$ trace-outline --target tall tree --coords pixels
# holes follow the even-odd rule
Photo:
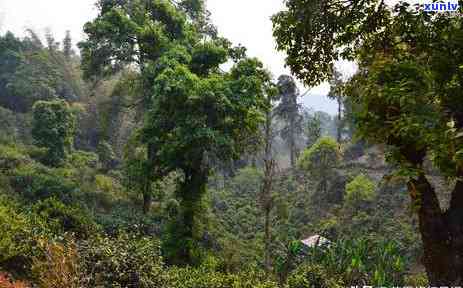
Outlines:
[[[54,101],[39,101],[34,104],[33,111],[33,124],[32,133],[35,143],[40,147],[48,148],[46,160],[47,164],[54,166],[58,166],[62,164],[73,148],[73,144],[75,129],[75,117],[68,104],[62,100],[58,100]]]
[[[67,29],[65,36],[65,37],[63,40],[63,53],[66,59],[69,60],[73,54],[74,52],[72,46],[73,45],[72,42],[71,32],[68,30]]]
[[[297,136],[303,132],[303,127],[302,122],[303,118],[300,113],[300,106],[297,102],[297,98],[299,97],[299,91],[293,77],[286,75],[281,75],[278,79],[277,85],[280,93],[279,97],[280,103],[277,107],[276,110],[277,115],[281,117],[286,123],[281,132],[281,136],[288,144],[290,152],[290,163],[292,168],[295,168],[298,155],[297,140]]]
[[[272,265],[271,260],[272,249],[271,246],[271,212],[274,205],[274,201],[272,193],[273,191],[274,181],[276,166],[276,162],[274,158],[273,145],[275,134],[273,130],[275,114],[274,103],[278,92],[274,90],[270,89],[267,91],[266,100],[267,108],[265,114],[265,120],[263,137],[264,145],[264,157],[263,161],[264,165],[264,174],[263,183],[260,195],[260,203],[264,212],[264,264],[267,273],[270,273]]]
[[[265,88],[271,78],[257,59],[233,58],[237,50],[232,48],[229,41],[209,35],[199,29],[194,15],[205,12],[201,1],[190,1],[196,5],[178,6],[167,0],[136,0],[132,1],[99,1],[100,15],[84,27],[89,39],[81,45],[85,75],[89,78],[99,75],[110,75],[129,65],[138,65],[140,72],[141,92],[146,114],[142,137],[147,146],[147,177],[154,179],[162,177],[173,171],[180,171],[183,176],[177,192],[181,208],[177,222],[171,226],[171,239],[164,242],[167,258],[171,263],[192,264],[198,251],[198,239],[202,237],[203,226],[200,220],[203,213],[202,200],[211,168],[211,159],[216,158],[225,161],[237,158],[243,151],[250,136],[256,134],[263,119]],[[230,59],[237,62],[229,72],[222,72],[219,66]]]
[[[329,137],[325,137],[319,139],[314,145],[304,151],[299,160],[299,165],[303,170],[308,172],[318,180],[318,189],[323,195],[327,195],[329,180],[333,178],[334,174],[334,169],[339,165],[340,157],[338,146],[335,140]]]
[[[241,60],[229,73],[217,74],[201,77],[191,71],[187,63],[181,64],[173,60],[172,55],[166,55],[164,60],[170,62],[169,66],[155,79],[154,86],[155,101],[146,121],[144,132],[146,142],[157,148],[154,155],[153,166],[163,174],[176,170],[183,171],[184,179],[178,190],[182,212],[181,221],[175,225],[177,238],[173,244],[177,262],[191,263],[196,241],[202,232],[200,220],[202,205],[202,197],[206,191],[206,185],[211,168],[211,159],[217,159],[224,161],[235,159],[243,152],[249,137],[258,131],[264,107],[265,84],[271,79],[262,68],[262,64],[254,59]],[[208,71],[200,70],[200,75],[208,75]],[[216,62],[216,66],[209,66],[214,70],[220,63]]]
[[[322,135],[321,119],[320,118],[316,113],[310,114],[306,113],[305,116],[305,132],[307,140],[306,141],[306,146],[310,148],[311,146],[315,144]]]
[[[328,94],[328,98],[336,100],[338,106],[337,123],[337,141],[339,144],[342,140],[342,134],[344,126],[343,113],[343,85],[344,83],[342,78],[342,74],[335,68],[334,69],[332,78],[330,81],[330,90]]]
[[[47,47],[50,51],[54,51],[58,50],[59,46],[59,43],[55,41],[55,39],[53,33],[50,28],[47,28],[45,31],[45,37],[47,45]]]
[[[391,9],[382,1],[363,1],[361,6],[357,2],[327,1],[312,1],[310,6],[306,0],[287,1],[288,10],[280,13],[274,17],[275,35],[280,49],[288,52],[288,63],[293,71],[308,84],[317,83],[330,77],[329,66],[341,56],[357,60],[360,67],[359,72],[352,81],[347,95],[353,100],[358,134],[371,142],[388,144],[392,151],[390,159],[400,166],[402,171],[408,178],[408,190],[413,204],[416,208],[424,250],[423,262],[431,285],[439,286],[461,285],[463,280],[463,196],[462,165],[463,145],[462,139],[463,123],[463,92],[462,88],[463,44],[462,18],[456,13],[428,13],[402,2]],[[455,180],[456,185],[451,193],[450,208],[445,212],[440,206],[435,190],[428,180],[423,165],[427,154],[442,173]],[[322,68],[315,71],[313,67]]]
[[[151,102],[153,77],[155,76],[153,69],[161,55],[172,47],[192,42],[199,41],[198,36],[194,29],[188,29],[186,16],[167,1],[157,0],[139,0],[129,1],[101,0],[96,3],[99,10],[99,16],[94,20],[85,24],[84,31],[88,36],[87,41],[78,44],[82,57],[82,67],[84,71],[84,77],[89,80],[95,81],[115,74],[128,66],[134,65],[138,67],[140,71],[137,80],[135,100],[143,107],[141,112],[148,110]],[[151,206],[149,193],[144,193],[144,207]],[[155,174],[151,171],[145,171],[149,181]],[[150,154],[154,147],[148,147],[148,154]],[[149,165],[141,165],[147,169],[152,170]],[[146,183],[146,187],[151,186]]]

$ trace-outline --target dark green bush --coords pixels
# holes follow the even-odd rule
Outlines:
[[[254,272],[256,271],[243,272],[236,274],[228,274],[212,271],[206,269],[180,268],[171,268],[169,271],[169,277],[170,287],[174,288],[277,288],[278,286],[275,282],[267,278],[263,272]]]
[[[83,277],[87,287],[138,287],[143,288],[160,287],[165,287],[168,282],[164,273],[162,259],[160,255],[160,244],[157,240],[147,237],[138,237],[132,234],[121,233],[117,237],[111,238],[102,236],[87,240],[79,245],[79,250],[82,261]]]
[[[31,263],[32,259],[37,253],[37,244],[36,239],[47,234],[46,222],[42,221],[33,215],[22,210],[20,204],[12,199],[6,197],[0,194],[0,271],[5,271],[13,274],[27,277],[30,273]]]
[[[15,258],[29,254],[31,249],[30,243],[32,236],[32,226],[27,216],[19,211],[17,204],[10,200],[0,195],[0,266],[3,263]]]
[[[32,212],[47,222],[51,231],[57,235],[60,235],[66,233],[73,233],[78,238],[87,238],[97,232],[97,226],[93,220],[84,208],[72,205],[66,205],[55,198],[50,198],[45,200],[40,201],[32,206]]]
[[[32,164],[23,165],[12,171],[12,185],[16,191],[20,193],[26,200],[34,201],[55,197],[66,204],[72,202],[78,190],[77,184],[58,173],[54,173],[54,171],[40,165],[31,163]]]
[[[308,264],[313,265],[319,265],[328,272],[333,275],[340,275],[344,282],[348,285],[368,284],[378,286],[400,286],[404,285],[405,265],[405,260],[401,254],[396,243],[390,241],[386,242],[382,241],[375,241],[368,239],[357,239],[353,240],[341,240],[335,243],[332,243],[328,249],[311,248],[308,252]]]
[[[303,265],[297,269],[289,276],[287,284],[289,288],[340,288],[344,286],[340,280],[333,275],[327,272],[322,266],[314,265]]]
[[[114,203],[110,213],[100,213],[96,215],[96,220],[102,227],[107,234],[114,235],[119,231],[124,231],[128,233],[133,233],[151,236],[160,234],[160,219],[151,214],[145,215],[141,209],[135,209],[130,203],[124,202]]]

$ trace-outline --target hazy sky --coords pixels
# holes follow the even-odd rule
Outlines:
[[[284,65],[284,54],[278,53],[275,49],[275,45],[272,35],[272,24],[269,17],[284,8],[282,0],[208,0],[208,7],[212,14],[213,23],[218,26],[219,33],[229,39],[236,44],[240,43],[248,48],[248,55],[257,57],[262,60],[275,77],[288,72]],[[54,34],[56,39],[62,39],[66,30],[70,30],[75,41],[83,38],[82,25],[96,16],[95,0],[0,0],[0,26],[1,32],[10,31],[23,36],[25,28],[32,28],[43,35],[46,28],[50,28]],[[328,85],[324,84],[311,90],[308,96],[300,100],[307,106],[334,114],[336,113],[336,104],[325,97],[328,91]],[[343,64],[341,69],[351,74],[354,68],[348,64]],[[301,87],[302,92],[306,92],[307,88]]]

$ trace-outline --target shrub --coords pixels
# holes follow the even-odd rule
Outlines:
[[[64,243],[50,242],[48,240],[40,239],[38,243],[43,255],[33,258],[32,270],[39,288],[76,288],[81,287],[80,282],[79,267],[77,249],[75,243],[69,239]]]
[[[4,145],[0,144],[0,167],[4,169],[13,169],[23,163],[31,162],[28,156],[19,146],[11,144],[12,145]]]
[[[31,163],[26,165],[22,165],[11,172],[12,176],[12,185],[17,192],[20,192],[23,197],[28,200],[35,201],[53,197],[55,197],[66,203],[71,203],[77,189],[77,184],[58,173],[56,173],[52,170],[34,163]]]
[[[418,274],[410,275],[406,277],[404,282],[405,282],[407,286],[418,287],[428,287],[429,285],[429,284],[426,273],[420,273]]]
[[[97,231],[97,226],[88,213],[82,207],[67,205],[64,204],[55,198],[51,198],[41,201],[40,201],[32,206],[32,211],[45,221],[47,221],[52,231],[57,235],[59,235],[68,232],[75,234],[79,238],[87,238]]]
[[[113,168],[114,166],[116,156],[113,150],[111,145],[107,142],[105,141],[101,141],[98,146],[97,148],[97,152],[103,169],[107,171]]]
[[[13,111],[0,107],[0,140],[2,140],[2,142],[15,142],[17,139],[17,121],[16,116]]]
[[[355,210],[361,209],[365,207],[367,203],[373,201],[376,195],[375,187],[375,183],[373,182],[364,175],[360,174],[347,184],[346,187],[345,204],[354,209]]]
[[[316,143],[309,148],[304,151],[299,160],[298,166],[304,170],[310,171],[313,174],[321,174],[333,168],[339,164],[340,158],[340,154],[337,142],[333,138],[329,137],[324,137],[319,139]]]
[[[17,205],[12,201],[0,196],[0,235],[1,233],[0,242],[0,265],[10,262],[14,259],[22,258],[22,260],[31,254],[32,229],[31,224],[27,217],[17,209]],[[22,263],[23,261],[18,261]]]
[[[308,172],[319,181],[319,191],[325,194],[328,192],[328,180],[335,176],[334,169],[339,165],[340,159],[340,153],[337,142],[333,139],[329,137],[324,137],[319,139],[316,143],[309,148],[305,150],[298,160],[298,166],[303,170]]]
[[[235,193],[239,195],[253,194],[254,196],[259,190],[263,177],[263,172],[255,168],[250,167],[246,167],[239,170],[234,178],[230,182],[231,190]]]
[[[277,283],[269,279],[261,272],[248,271],[235,274],[229,274],[212,271],[200,268],[199,269],[191,268],[171,268],[169,271],[169,287],[182,288],[259,288],[276,288],[278,287]]]
[[[134,209],[134,206],[126,202],[116,202],[111,209],[110,214],[102,213],[96,214],[96,221],[103,228],[105,232],[111,235],[116,235],[120,231],[124,231],[128,233],[142,234],[151,236],[160,234],[160,225],[161,225],[159,217],[155,217],[151,214],[146,215],[139,209]],[[100,195],[106,195],[105,193]]]
[[[162,268],[163,264],[160,254],[160,245],[158,241],[147,237],[137,237],[132,234],[121,233],[116,238],[100,237],[85,241],[81,244],[79,249],[83,265],[83,272],[87,287],[138,287],[142,288],[155,287],[165,287],[166,280]]]
[[[76,168],[83,168],[85,167],[96,168],[98,163],[98,155],[94,153],[90,152],[82,151],[75,151],[69,155],[68,159],[68,163],[72,166]]]
[[[73,147],[73,142],[76,123],[76,119],[67,102],[62,100],[57,100],[55,101],[37,101],[33,107],[33,115],[34,119],[33,124],[32,133],[34,140],[37,146],[47,148],[48,150],[46,161],[48,165],[56,166],[62,164]]]
[[[100,174],[95,176],[95,181],[96,187],[99,191],[107,193],[110,193],[115,190],[115,184],[113,178],[103,175]]]
[[[323,267],[316,265],[303,265],[294,271],[289,277],[287,282],[288,288],[339,288],[344,287],[341,281],[334,276],[326,271]]]
[[[366,283],[377,286],[402,286],[404,283],[405,265],[405,261],[399,250],[397,245],[393,242],[386,242],[380,241],[376,242],[366,239],[357,239],[353,240],[340,240],[330,245],[329,249],[322,249],[314,248],[309,250],[309,264],[316,265],[320,265],[326,271],[333,275],[340,275],[343,281],[347,285],[357,285],[360,283]]]

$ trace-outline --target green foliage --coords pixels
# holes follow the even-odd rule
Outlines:
[[[311,147],[304,151],[299,160],[299,164],[300,168],[310,172],[318,175],[326,172],[327,170],[335,168],[339,163],[340,157],[338,145],[334,139],[329,137],[323,137],[318,141]]]
[[[40,147],[48,148],[47,158],[45,159],[48,164],[55,166],[60,165],[71,151],[73,147],[74,136],[76,120],[66,101],[53,101],[49,102],[39,101],[34,104],[33,110],[34,120],[32,132],[35,143]]]
[[[237,171],[235,177],[229,181],[228,186],[229,184],[231,190],[238,195],[257,195],[260,186],[263,178],[263,172],[259,169],[252,167],[246,167]]]
[[[16,258],[25,257],[31,253],[32,229],[31,223],[25,214],[20,212],[17,204],[3,196],[0,196],[0,230],[2,237],[0,237],[0,266],[7,261]]]
[[[141,92],[147,113],[142,135],[143,144],[147,145],[143,161],[136,160],[127,166],[130,178],[145,178],[140,182],[145,201],[145,211],[149,210],[152,177],[161,178],[175,171],[183,172],[184,180],[176,193],[180,198],[182,225],[175,226],[186,230],[177,235],[189,243],[200,234],[197,218],[203,208],[201,200],[206,191],[206,184],[210,171],[208,158],[216,158],[226,161],[238,158],[243,151],[250,137],[257,133],[264,106],[264,95],[270,78],[260,62],[255,59],[242,59],[227,73],[220,71],[219,66],[227,62],[233,52],[227,40],[216,38],[208,27],[206,11],[202,2],[181,2],[177,8],[172,2],[156,0],[131,3],[99,2],[100,14],[95,20],[86,24],[84,29],[89,38],[80,44],[84,73],[87,78],[112,75],[126,66],[136,63],[140,68]],[[213,39],[202,36],[211,35]],[[189,255],[183,255],[188,261]]]
[[[339,279],[336,279],[337,276],[325,271],[323,267],[315,265],[303,265],[297,269],[292,273],[288,279],[288,288],[336,288],[345,287]]]
[[[108,212],[104,213],[99,213],[95,215],[95,220],[108,235],[117,235],[118,232],[123,231],[129,234],[138,234],[151,236],[155,235],[159,235],[161,225],[160,216],[149,214],[145,214],[132,204],[125,201],[121,201],[119,202],[110,202]]]
[[[160,245],[158,241],[154,239],[146,237],[138,237],[133,234],[120,233],[116,238],[103,237],[97,236],[82,243],[79,248],[80,256],[83,262],[83,274],[84,280],[89,287],[143,287],[147,288],[152,287],[166,287],[167,280],[162,270],[163,265],[160,253]]]
[[[96,76],[109,76],[119,71],[126,65],[140,60],[140,65],[145,66],[151,61],[156,61],[165,50],[169,47],[171,42],[177,41],[182,42],[193,36],[193,31],[186,28],[186,17],[169,2],[158,0],[154,1],[138,1],[132,5],[124,2],[120,3],[104,1],[98,3],[101,12],[98,18],[84,26],[84,31],[88,36],[88,41],[79,43],[81,51],[84,75],[87,79]]]
[[[313,145],[319,140],[322,135],[322,131],[321,122],[322,122],[319,116],[315,114],[316,115],[308,115],[304,129],[305,134],[307,138],[307,142],[306,143],[307,147],[311,147]]]
[[[339,165],[340,159],[340,154],[337,142],[333,138],[327,137],[322,137],[315,144],[305,150],[298,160],[298,165],[302,170],[307,171],[314,177],[319,180],[319,190],[326,195],[328,187],[328,180],[332,178],[334,173],[334,169]]]
[[[0,145],[0,162],[1,167],[8,168],[13,168],[17,166],[22,163],[26,163],[30,161],[29,157],[24,152],[20,147],[11,145]]]
[[[23,39],[19,39],[9,32],[0,37],[0,62],[2,63],[0,71],[0,85],[1,89],[0,105],[17,112],[29,112],[35,102],[41,100],[53,100],[59,98],[70,100],[75,100],[81,92],[80,90],[84,85],[80,81],[79,73],[73,73],[75,72],[70,62],[65,61],[65,54],[57,50],[54,43],[50,43],[53,49],[45,49],[42,44],[38,36],[32,30],[28,30],[28,35]],[[47,40],[53,38],[52,34],[47,34]]]
[[[17,191],[26,199],[34,201],[52,197],[56,197],[66,203],[70,203],[76,195],[78,188],[75,182],[59,174],[59,170],[55,171],[34,163],[22,165],[12,171],[12,187]]]
[[[358,47],[368,32],[375,33],[381,25],[387,25],[388,21],[381,21],[388,12],[385,3],[374,0],[365,1],[360,5],[347,5],[341,1],[333,0],[328,1],[319,0],[315,1],[309,0],[290,0],[285,2],[286,9],[272,16],[273,26],[273,34],[277,44],[277,49],[287,53],[286,61],[293,74],[310,86],[315,86],[321,82],[328,79],[333,72],[332,65],[341,58],[351,59],[353,55],[353,50]]]
[[[72,153],[68,155],[68,161],[69,166],[79,169],[79,168],[83,168],[87,167],[92,168],[96,168],[98,163],[98,155],[94,153],[90,152],[80,151],[73,151]]]
[[[309,261],[312,265],[320,265],[330,275],[338,275],[346,285],[355,285],[359,283],[371,283],[371,285],[379,286],[404,285],[405,264],[405,260],[396,244],[390,240],[385,242],[359,238],[354,240],[341,240],[335,243],[331,243],[329,247],[324,249],[316,248],[312,248],[308,251],[309,255],[308,257]]]
[[[345,203],[349,206],[355,210],[360,209],[364,205],[362,204],[370,202],[375,198],[376,192],[376,188],[374,183],[364,175],[360,174],[347,184],[346,187]]]
[[[11,110],[0,107],[0,141],[5,142],[13,142],[20,139],[18,139],[19,134],[17,130],[16,131],[17,124],[17,120],[15,116],[17,116]]]
[[[113,165],[113,161],[114,161],[116,157],[111,145],[107,142],[105,141],[101,141],[103,142],[100,142],[97,148],[97,153],[99,157],[100,162],[102,163],[103,169],[107,170],[111,169]]]
[[[288,146],[290,151],[290,159],[292,168],[295,168],[298,151],[296,144],[297,139],[302,133],[304,128],[302,123],[303,118],[300,112],[300,106],[297,101],[299,96],[299,91],[293,77],[286,75],[281,75],[278,79],[277,85],[279,92],[278,99],[280,102],[275,109],[275,114],[284,120],[285,124],[280,133],[281,137],[284,139]]]
[[[66,205],[54,198],[50,198],[38,202],[31,207],[32,212],[42,219],[40,220],[48,223],[49,229],[56,235],[62,235],[65,233],[72,233],[78,238],[87,238],[96,233],[97,231],[97,226],[87,211],[82,207],[71,205]]]
[[[263,273],[254,271],[238,273],[239,274],[226,274],[199,268],[200,269],[184,268],[174,268],[169,271],[172,287],[185,288],[201,288],[203,287],[214,288],[274,288],[279,287],[276,283],[267,278]]]

